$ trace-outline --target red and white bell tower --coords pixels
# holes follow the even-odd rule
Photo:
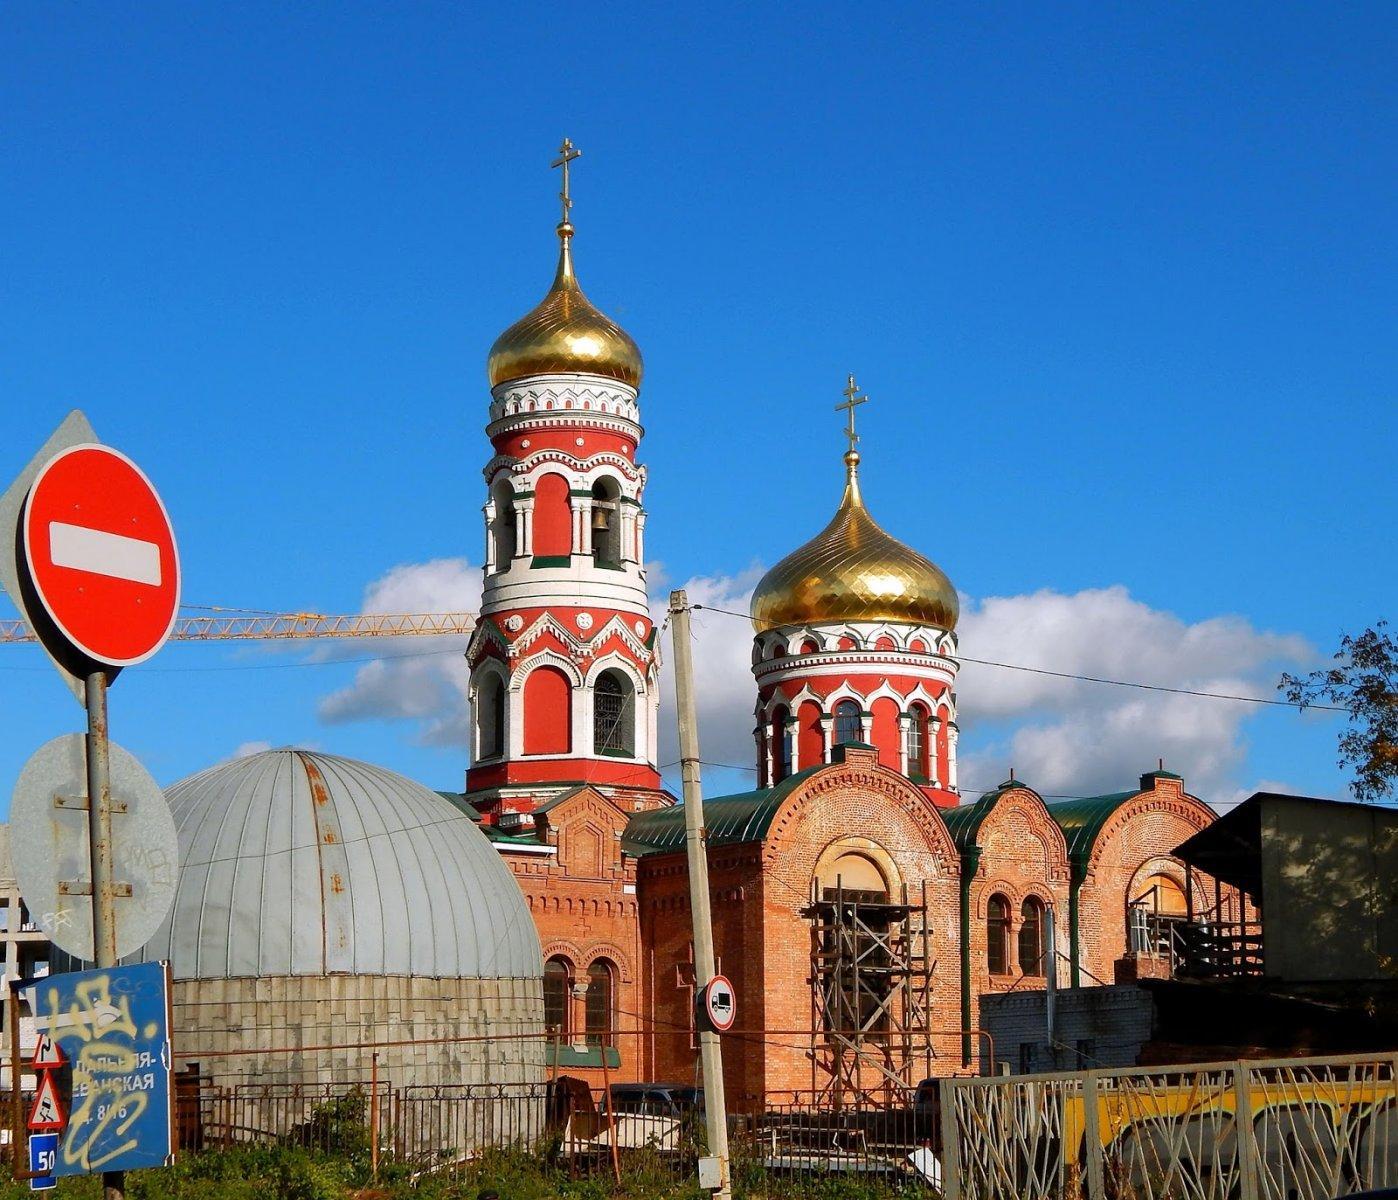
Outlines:
[[[587,300],[573,270],[569,167],[580,153],[566,139],[553,166],[563,170],[557,275],[543,301],[498,337],[489,355],[491,457],[484,469],[485,584],[480,619],[468,649],[473,742],[466,792],[489,821],[527,812],[567,787],[586,782],[626,802],[662,801],[657,760],[658,652],[647,601],[644,554],[646,472],[636,459],[642,432],[638,403],[643,367],[640,351],[628,335]]]

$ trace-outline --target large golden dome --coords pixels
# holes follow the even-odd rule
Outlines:
[[[487,363],[490,387],[530,376],[549,374],[590,374],[614,379],[638,389],[644,368],[639,347],[627,333],[598,310],[582,292],[574,272],[571,253],[572,224],[566,222],[558,227],[561,244],[558,269],[550,290],[538,306],[502,333],[492,346]]]
[[[857,479],[858,452],[851,450],[845,457],[849,478],[838,512],[821,533],[776,564],[757,585],[751,603],[751,616],[758,633],[787,625],[890,621],[954,630],[959,614],[958,594],[946,574],[931,561],[881,530],[864,506]]]

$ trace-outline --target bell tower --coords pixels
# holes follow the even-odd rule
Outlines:
[[[479,622],[467,651],[472,719],[472,763],[467,774],[467,794],[488,819],[505,823],[568,787],[587,782],[620,799],[662,798],[657,767],[658,653],[647,601],[644,553],[646,469],[636,460],[642,433],[638,401],[644,363],[635,342],[585,297],[573,268],[570,169],[581,153],[565,138],[553,166],[561,171],[559,254],[555,277],[543,301],[498,337],[487,360],[491,400],[486,432],[494,450],[484,469],[484,591]]]

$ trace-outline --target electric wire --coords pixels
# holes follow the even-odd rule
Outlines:
[[[1286,700],[1206,691],[1138,681],[1121,680],[977,658],[958,654],[956,658],[958,662],[1018,671],[1074,681],[1122,687],[1226,701],[1291,708],[1300,706]],[[693,611],[709,611],[750,622],[750,615],[709,605],[690,605]],[[1306,707],[1322,711],[1348,712],[1343,706],[1311,704]]]

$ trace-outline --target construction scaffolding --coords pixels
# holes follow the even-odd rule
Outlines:
[[[931,956],[925,881],[914,902],[905,883],[896,901],[883,892],[847,889],[839,878],[833,888],[813,882],[811,904],[801,912],[811,925],[812,1091],[834,1107],[907,1103],[919,1081],[933,1074],[932,1002],[935,961]]]

